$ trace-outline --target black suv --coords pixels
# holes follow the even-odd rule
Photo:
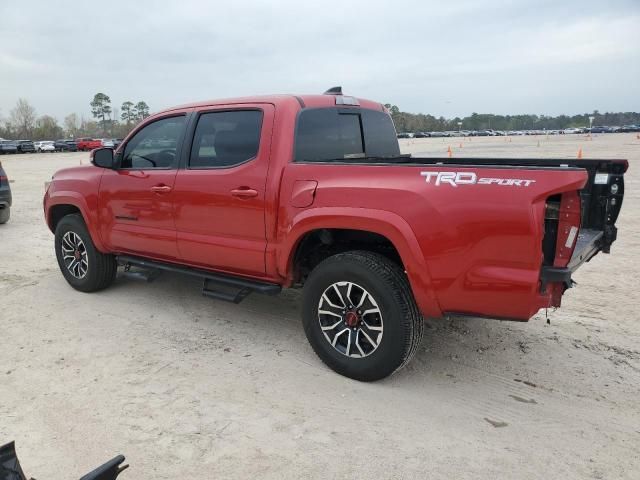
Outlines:
[[[10,210],[12,202],[12,197],[8,178],[0,162],[0,224],[4,224],[9,220],[10,216]]]
[[[76,152],[78,151],[78,147],[76,142],[73,140],[64,140],[64,141],[68,146],[69,147],[68,151],[75,152]]]
[[[30,140],[17,140],[16,143],[18,153],[35,153],[35,148],[34,143]]]
[[[75,141],[73,147],[69,144],[67,140],[56,140],[54,143],[54,148],[56,152],[73,151],[77,151],[77,143],[76,145]]]
[[[17,147],[15,142],[10,140],[1,140],[0,143],[0,154],[13,154],[17,153]]]

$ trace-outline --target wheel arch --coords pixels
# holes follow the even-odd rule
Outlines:
[[[296,271],[301,249],[312,235],[324,235],[318,232],[357,232],[374,236],[370,240],[378,239],[392,247],[393,251],[383,253],[378,249],[368,249],[382,254],[392,259],[397,253],[397,259],[406,272],[416,301],[422,313],[428,316],[441,316],[441,312],[431,284],[431,279],[425,259],[417,239],[409,224],[400,216],[392,212],[358,208],[321,207],[307,210],[296,216],[288,229],[277,259],[278,273],[287,279],[288,285],[293,283],[300,274]],[[355,247],[341,250],[363,249],[362,243],[355,243]]]
[[[46,207],[45,216],[47,224],[51,232],[55,233],[56,228],[61,219],[68,215],[77,214],[81,215],[93,242],[97,249],[103,253],[107,253],[104,245],[98,233],[95,229],[96,223],[93,216],[89,213],[91,211],[85,199],[80,195],[74,192],[57,193],[53,196],[49,197]]]

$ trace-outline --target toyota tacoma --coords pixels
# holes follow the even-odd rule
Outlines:
[[[366,382],[383,378],[405,365],[416,351],[423,333],[423,318],[457,314],[526,321],[541,309],[560,306],[562,294],[573,285],[572,272],[599,252],[608,253],[617,233],[615,224],[623,198],[626,160],[424,158],[401,155],[392,118],[380,103],[344,95],[338,86],[321,95],[278,95],[201,102],[168,109],[146,119],[134,129],[116,150],[103,148],[92,151],[91,164],[62,170],[54,175],[43,198],[47,225],[55,235],[55,252],[63,276],[73,288],[87,293],[103,289],[115,281],[117,269],[150,279],[164,270],[200,277],[206,296],[238,303],[250,293],[276,294],[283,288],[302,288],[302,325],[312,348],[332,370]]]

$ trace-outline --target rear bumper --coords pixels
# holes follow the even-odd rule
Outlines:
[[[567,289],[573,285],[572,275],[583,263],[587,262],[597,254],[602,248],[602,240],[605,232],[588,229],[582,229],[578,234],[575,248],[567,267],[542,266],[540,278],[541,282],[541,291],[545,290],[547,285],[553,283],[563,283]]]

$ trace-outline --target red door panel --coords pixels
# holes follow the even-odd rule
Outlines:
[[[177,259],[176,233],[173,212],[174,185],[177,170],[149,169],[151,170],[106,170],[101,180],[99,204],[101,237],[111,250],[161,258]]]

